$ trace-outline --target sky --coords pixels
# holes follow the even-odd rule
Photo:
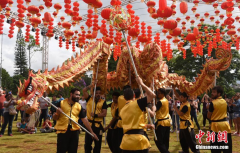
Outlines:
[[[50,70],[55,67],[55,68],[60,65],[67,59],[74,55],[71,49],[67,50],[65,49],[65,45],[63,42],[63,47],[59,49],[59,42],[52,37],[49,41],[49,50],[48,69]],[[10,39],[7,35],[3,35],[3,43],[0,45],[2,48],[3,67],[8,71],[11,76],[14,74],[14,54],[16,42],[16,38],[18,29],[15,26],[14,37]],[[148,24],[145,26],[152,26],[153,33],[157,31],[159,32],[163,29],[157,24],[157,20],[152,19],[147,11],[147,7],[145,3],[141,3],[141,0],[137,0],[131,4],[133,5],[133,10],[135,11],[135,15],[138,15],[140,18],[140,22],[144,21]],[[31,60],[31,68],[35,70],[42,69],[42,52],[36,52],[33,56]],[[177,2],[177,9],[176,7],[177,14],[173,17],[168,18],[171,19],[175,19],[179,17],[183,18],[177,27],[182,27],[181,23],[187,15],[194,17],[195,15],[191,10],[194,4],[188,2],[188,8],[189,6],[188,12],[184,15],[180,13],[179,6],[179,2]],[[209,12],[210,16],[214,16],[216,19],[220,17],[215,16],[214,9],[211,5],[199,4],[196,13],[200,13],[202,18],[205,12]],[[55,11],[54,7],[47,9],[44,4],[43,0],[38,1],[32,0],[31,5],[37,5],[35,6],[43,5],[45,8],[42,13],[41,18],[46,11],[52,13]],[[80,4],[79,9],[79,13],[82,17],[82,15],[87,14],[87,5],[81,0],[77,0]],[[64,6],[57,16],[54,21],[54,26],[60,21],[60,17],[63,16],[66,18],[66,22],[71,19],[64,13]],[[3,32],[8,35],[9,27],[10,25],[4,22]],[[72,30],[80,30],[80,26],[85,26],[85,21],[80,23],[80,25],[76,25]],[[11,7],[12,11],[17,12],[17,0],[13,0],[14,2],[13,7]],[[63,7],[64,5],[64,0],[52,0],[52,4],[60,3]],[[103,6],[110,5],[110,0],[102,0]],[[238,9],[239,10],[236,6],[233,15],[234,19],[239,13]],[[205,23],[210,24],[215,24],[212,22],[208,19],[205,19]],[[225,15],[225,11],[221,10],[220,5],[219,7],[220,13]],[[162,33],[160,34],[161,40],[165,39],[165,35],[164,37]],[[168,6],[171,6],[172,1],[167,1]],[[191,26],[190,22],[187,22],[187,29]],[[42,36],[40,36],[40,46],[42,46]],[[101,25],[101,17],[100,15],[98,24]],[[76,52],[80,52],[80,49],[76,47]],[[158,2],[159,1],[155,0],[157,4],[155,8],[158,8]],[[195,27],[200,22],[196,20]],[[237,23],[234,24],[237,28],[239,27]],[[177,47],[172,44],[172,49]],[[25,36],[25,28],[23,28],[23,32]],[[223,19],[219,21],[223,24]],[[32,35],[35,36],[35,33],[31,32]],[[99,39],[102,35],[98,34]],[[126,6],[122,7],[126,9]],[[72,3],[76,1],[73,0]],[[27,5],[24,3],[25,7]],[[28,52],[27,55],[28,57]]]

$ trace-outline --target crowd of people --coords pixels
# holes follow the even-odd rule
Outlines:
[[[194,127],[199,130],[208,128],[210,131],[215,132],[216,140],[219,132],[227,131],[228,137],[228,142],[211,142],[211,145],[225,145],[229,148],[224,152],[232,152],[232,135],[240,136],[239,132],[240,128],[240,94],[238,93],[231,98],[223,97],[223,89],[217,86],[212,89],[211,98],[206,94],[202,97],[190,97],[185,93],[180,93],[175,90],[175,86],[169,93],[166,89],[160,88],[154,93],[151,89],[144,84],[141,78],[137,77],[137,81],[145,92],[144,96],[139,89],[131,89],[131,86],[127,85],[123,88],[123,95],[117,92],[112,93],[112,103],[107,104],[105,97],[102,93],[101,88],[97,87],[94,96],[90,95],[88,90],[90,90],[96,82],[82,90],[82,96],[80,96],[80,90],[76,88],[72,89],[70,93],[70,97],[64,99],[61,94],[60,96],[53,95],[52,100],[52,104],[59,108],[56,109],[45,101],[51,101],[46,92],[44,92],[43,97],[38,99],[40,105],[41,113],[39,120],[36,122],[35,127],[28,127],[29,117],[23,110],[20,110],[21,114],[21,124],[18,125],[18,131],[22,133],[28,133],[32,134],[37,132],[37,126],[40,127],[40,132],[45,133],[56,131],[57,135],[57,153],[68,152],[77,152],[79,139],[80,127],[76,124],[73,121],[77,122],[89,131],[85,133],[85,142],[84,147],[85,153],[100,153],[103,133],[107,131],[107,141],[111,152],[116,153],[148,153],[151,146],[149,137],[146,130],[154,130],[156,134],[154,141],[160,152],[165,153],[169,152],[169,144],[170,132],[175,132],[179,133],[179,138],[183,153],[189,153],[189,148],[194,152],[200,152],[196,147],[197,143],[195,137]],[[14,118],[18,113],[15,109],[16,102],[11,93],[4,94],[0,89],[0,121],[1,125],[0,138],[4,133],[8,124],[8,135],[12,137],[12,125]],[[110,108],[112,118],[107,126],[104,118],[106,117],[108,108]],[[199,123],[197,118],[201,114],[203,118],[203,122]],[[155,124],[150,124],[148,115],[150,115]],[[235,132],[231,133],[230,127],[235,127]],[[62,114],[63,112],[73,119],[72,122],[69,118]],[[219,150],[212,150],[212,152],[219,152]],[[208,120],[209,126],[205,126]],[[91,146],[94,141],[94,147]],[[53,118],[53,124],[51,121]]]

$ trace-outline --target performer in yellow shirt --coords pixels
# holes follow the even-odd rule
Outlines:
[[[120,150],[120,146],[116,144],[118,144],[118,138],[117,138],[118,136],[116,123],[117,123],[119,118],[118,115],[118,97],[121,95],[117,92],[115,92],[112,94],[112,98],[113,102],[110,104],[109,104],[111,107],[111,111],[112,119],[109,124],[104,130],[104,131],[108,130],[107,136],[107,140],[109,148],[110,148],[111,152],[116,153],[118,153]]]
[[[211,121],[211,131],[214,132],[215,132],[215,142],[210,141],[210,145],[217,146],[228,146],[228,149],[225,149],[211,150],[212,153],[221,153],[222,151],[225,153],[232,153],[232,145],[231,130],[229,124],[226,119],[227,115],[227,108],[228,110],[227,102],[222,98],[223,92],[223,91],[222,87],[218,86],[217,86],[212,89],[212,91],[211,98],[213,99],[211,103],[210,101],[208,114],[207,116]],[[223,141],[220,141],[219,143],[218,136],[219,131],[223,137],[222,132],[223,132],[226,131],[227,135],[227,143]]]
[[[119,119],[116,126],[117,126],[117,130],[116,128],[117,134],[117,142],[116,146],[119,148],[120,148],[118,152],[116,153],[122,153],[120,146],[120,145],[122,141],[123,133],[122,120],[120,116]],[[118,115],[122,109],[126,104],[126,100],[125,100],[123,95],[120,95],[118,98]],[[129,88],[131,89],[131,86],[129,85],[127,85],[123,87],[123,91]]]
[[[94,140],[94,144],[95,144],[93,151],[95,153],[100,153],[101,151],[102,139],[102,135],[104,131],[103,126],[103,118],[106,117],[107,111],[107,105],[105,100],[103,99],[101,99],[101,89],[100,87],[96,87],[96,91],[94,103],[93,102],[93,98],[88,94],[87,90],[91,88],[93,85],[93,84],[83,89],[83,95],[86,100],[87,104],[86,109],[87,107],[87,117],[88,121],[89,121],[94,133],[98,136],[99,140],[99,141]],[[91,153],[92,149],[92,144],[93,140],[86,132],[85,139],[85,143],[84,148],[85,146],[85,153]],[[93,113],[92,110],[92,105],[94,105],[93,108]]]
[[[141,85],[143,89],[146,93],[146,97],[142,98],[143,99],[135,100],[134,97],[134,92],[133,90],[129,88],[124,90],[124,97],[127,102],[120,112],[120,116],[122,120],[122,126],[124,131],[124,135],[121,144],[120,148],[123,150],[122,153],[146,153],[150,152],[148,151],[151,146],[149,141],[145,135],[144,134],[144,128],[154,128],[154,125],[146,124],[141,124],[142,113],[146,108],[149,102],[150,104],[152,100],[155,96],[155,94],[143,83],[142,79],[138,76],[136,80],[140,86]]]
[[[54,114],[53,115],[53,119],[58,121],[54,128],[57,130],[57,153],[67,153],[65,152],[77,153],[79,138],[80,127],[74,123],[68,118],[60,112],[63,112],[69,116],[75,121],[78,122],[78,121],[80,117],[85,126],[95,137],[96,140],[98,138],[97,137],[92,130],[90,125],[88,121],[87,120],[86,115],[84,110],[78,102],[79,102],[80,97],[80,93],[79,89],[75,88],[71,90],[70,97],[61,101],[61,102],[57,103],[56,105],[58,108]]]
[[[173,106],[177,114],[179,115],[180,119],[180,134],[179,132],[180,143],[183,151],[179,151],[182,153],[189,153],[189,148],[195,153],[199,153],[199,151],[200,150],[196,149],[196,141],[194,129],[194,125],[191,119],[191,114],[190,116],[191,109],[190,104],[188,101],[188,96],[185,92],[180,94],[180,97],[178,94],[175,89],[174,87],[173,89],[175,94],[178,99],[180,100],[181,104],[180,109],[178,109],[176,104],[174,105]]]
[[[157,120],[155,125],[156,129],[157,141],[155,141],[155,143],[161,153],[169,153],[168,148],[169,150],[169,145],[170,129],[171,123],[170,125],[170,120],[171,118],[169,114],[169,101],[165,98],[166,94],[166,93],[165,89],[161,88],[157,90],[157,98],[160,99],[157,103],[156,106],[156,118]]]

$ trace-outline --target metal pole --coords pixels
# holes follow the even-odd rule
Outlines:
[[[2,50],[3,46],[2,48],[3,44],[3,34],[2,34],[1,47],[1,62],[0,75],[0,87],[2,87]]]
[[[125,41],[128,49],[129,54],[133,67],[136,77],[138,76],[137,69],[136,69],[134,61],[131,53],[129,45],[127,41]],[[125,35],[125,31],[123,30],[122,29],[122,33],[123,35],[125,40],[127,40]],[[143,90],[141,86],[142,85],[139,85],[139,89],[140,89],[142,96],[143,94]]]
[[[96,81],[93,83],[95,83],[94,88],[93,100],[92,105],[92,114],[94,111],[94,104],[96,91]],[[98,61],[97,70],[96,74],[96,78],[94,79],[97,79],[99,66],[99,59]]]
[[[145,109],[146,109],[150,122],[150,124],[153,124],[149,111],[147,106]],[[154,137],[157,142],[157,137],[154,129],[153,128]]]
[[[0,74],[0,87],[2,87],[2,62],[3,64],[2,60],[3,62],[2,56],[3,42],[3,35],[7,35],[4,33],[2,34],[1,47],[1,61]]]
[[[175,117],[175,123],[176,131],[177,140],[178,142],[178,137],[177,130],[178,132],[177,128],[178,130],[177,121],[177,117],[176,119],[177,114],[175,110],[174,109]],[[173,102],[175,106],[175,104],[174,91],[175,90],[171,90],[173,91]]]
[[[131,66],[129,62],[129,84],[131,87]]]
[[[217,72],[215,72],[215,79],[214,86],[216,86],[217,76],[216,78]]]
[[[154,81],[154,76],[153,78],[153,84],[152,82],[153,88],[153,92],[155,92]],[[153,100],[153,106],[156,106],[155,97]],[[153,118],[154,120],[155,123],[155,113]]]
[[[78,123],[75,121],[73,119],[63,112],[61,112],[62,114],[69,118],[69,119],[80,127],[86,132],[93,137],[95,136],[93,135],[87,130]],[[58,109],[58,107],[57,107],[50,102],[46,99],[43,97],[42,97],[44,100],[56,109]]]

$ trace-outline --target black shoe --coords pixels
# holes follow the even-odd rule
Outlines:
[[[0,123],[0,128],[2,126]]]
[[[17,121],[17,119],[13,120],[16,121]]]

